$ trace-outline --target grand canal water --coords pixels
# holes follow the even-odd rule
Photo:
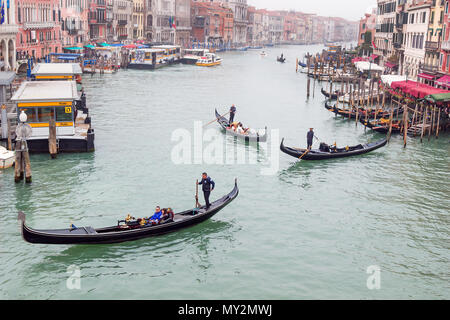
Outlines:
[[[96,134],[96,152],[88,154],[63,154],[53,161],[46,155],[32,155],[33,181],[31,185],[13,184],[13,170],[0,171],[0,299],[307,299],[311,298],[364,299],[450,298],[449,280],[450,236],[449,199],[450,188],[449,135],[429,140],[409,139],[405,150],[401,138],[394,136],[389,145],[368,155],[335,161],[297,162],[283,153],[272,155],[270,145],[257,147],[227,138],[226,143],[255,156],[257,161],[252,164],[173,164],[171,153],[177,142],[172,140],[172,134],[176,129],[194,130],[194,121],[210,122],[215,106],[225,112],[233,102],[238,106],[238,118],[246,125],[279,129],[279,137],[286,137],[286,144],[304,146],[307,128],[313,127],[320,140],[346,145],[375,140],[381,137],[352,122],[336,118],[324,108],[319,84],[315,85],[314,98],[306,99],[306,76],[295,72],[295,59],[307,52],[317,52],[321,47],[292,46],[267,49],[268,57],[262,58],[257,51],[225,53],[223,66],[208,69],[179,65],[152,72],[129,70],[113,75],[85,76],[83,80]],[[155,205],[172,206],[176,211],[194,206],[194,182],[205,169],[218,184],[211,198],[217,198],[232,190],[234,176],[239,178],[240,196],[210,221],[173,234],[117,245],[75,246],[30,245],[22,240],[16,218],[19,209],[27,213],[27,223],[36,228],[53,228],[90,225],[97,227],[113,224],[129,212],[136,216],[149,216]],[[380,266],[380,290],[368,290],[366,269],[371,266]],[[67,271],[70,266],[80,269],[80,289],[67,289],[67,279],[76,275]],[[279,169],[272,175],[261,174],[271,156],[279,158]],[[282,66],[274,60],[283,51],[288,62]],[[220,134],[216,123],[207,128]]]

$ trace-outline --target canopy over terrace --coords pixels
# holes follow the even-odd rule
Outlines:
[[[370,70],[372,72],[379,72],[377,71],[383,72],[384,70],[384,68],[376,64],[367,62],[368,61],[360,61],[355,63],[356,68],[361,72],[369,71]]]
[[[436,84],[447,88],[450,88],[450,76],[448,75],[446,75],[442,77],[435,81]]]
[[[82,71],[80,65],[76,63],[67,63],[63,64],[57,63],[38,63],[32,71],[32,75],[38,76],[61,75],[59,76],[68,75],[78,75],[82,74]]]
[[[424,99],[432,103],[438,103],[436,104],[446,103],[450,102],[450,92],[446,93],[436,94],[434,94],[426,96]]]
[[[397,82],[401,81],[406,80],[406,76],[398,75],[381,75],[381,82],[390,86],[391,86],[392,82]]]
[[[448,93],[449,91],[442,89],[435,88],[431,86],[421,83],[413,81],[398,81],[391,83],[391,88],[395,89],[399,89],[405,93],[409,94],[417,98],[421,99],[428,95],[444,93]]]

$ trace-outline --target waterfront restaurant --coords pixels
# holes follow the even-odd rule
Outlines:
[[[27,122],[32,128],[32,136],[27,140],[30,152],[49,152],[48,142],[49,132],[49,121],[54,118],[56,125],[56,139],[59,152],[88,152],[94,150],[94,133],[89,124],[81,123],[76,123],[77,115],[78,112],[75,107],[76,101],[80,99],[75,81],[27,81],[22,83],[20,87],[11,99],[17,106],[17,117],[23,110],[28,117]]]

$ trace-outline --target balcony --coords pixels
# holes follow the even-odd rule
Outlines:
[[[425,50],[433,51],[437,51],[440,49],[440,45],[439,42],[427,41],[425,43]]]
[[[421,71],[423,72],[430,73],[434,73],[438,71],[439,71],[439,67],[435,65],[432,65],[424,64],[422,65],[421,66]]]
[[[127,25],[128,21],[126,20],[118,20],[117,23],[119,25],[124,26],[122,25]]]
[[[54,28],[56,23],[49,21],[46,22],[27,22],[23,23],[23,28],[24,30],[41,29],[45,29]]]
[[[442,50],[450,51],[450,41],[443,41],[441,46]]]

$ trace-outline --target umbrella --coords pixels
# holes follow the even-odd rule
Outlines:
[[[136,48],[138,47],[134,44],[128,44],[130,45],[125,45],[124,48]]]

